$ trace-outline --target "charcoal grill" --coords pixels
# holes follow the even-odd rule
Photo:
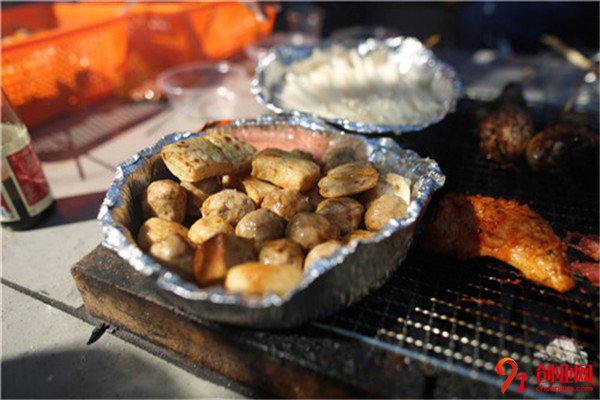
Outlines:
[[[599,289],[577,276],[575,289],[564,295],[523,280],[519,271],[490,258],[461,262],[448,257],[423,251],[418,247],[418,233],[407,258],[385,285],[351,307],[331,317],[292,330],[264,331],[229,326],[201,320],[178,309],[174,294],[157,290],[153,279],[139,275],[115,253],[100,246],[73,267],[72,272],[89,313],[174,352],[195,365],[205,365],[237,381],[241,381],[279,397],[457,397],[461,398],[550,397],[550,393],[536,392],[535,371],[540,363],[549,363],[540,356],[554,339],[569,338],[576,342],[594,369],[593,392],[563,392],[561,397],[598,398]],[[457,113],[422,132],[405,134],[397,139],[401,145],[437,160],[447,178],[445,191],[487,195],[509,198],[528,204],[548,220],[562,238],[570,231],[597,235],[599,220],[599,187],[597,170],[591,179],[546,176],[533,173],[524,165],[502,170],[480,156],[477,137],[473,133],[474,103],[461,101]],[[516,384],[504,395],[499,391],[504,379],[495,373],[495,365],[502,357],[513,357],[518,363],[519,371],[527,374],[526,393],[515,393]],[[546,122],[557,110],[536,110]],[[598,130],[597,119],[590,122]],[[428,210],[436,208],[434,199]],[[582,356],[577,352],[565,356]]]
[[[519,373],[527,372],[526,396],[548,397],[549,393],[535,391],[537,365],[552,363],[561,364],[559,360],[549,361],[542,356],[553,339],[571,338],[587,356],[587,362],[593,365],[595,391],[591,393],[565,392],[562,396],[583,397],[598,397],[599,311],[599,290],[582,277],[576,277],[576,288],[564,294],[524,281],[520,272],[501,262],[487,258],[461,262],[448,257],[424,252],[416,245],[395,274],[382,288],[354,306],[329,319],[316,323],[317,327],[360,340],[389,351],[415,358],[438,367],[487,383],[500,386],[504,379],[495,372],[496,363],[503,357],[510,357],[518,361]],[[401,145],[417,150],[420,154],[436,159],[448,179],[444,191],[486,195],[513,199],[529,205],[551,223],[557,233],[563,238],[570,230],[589,234],[598,234],[599,218],[598,176],[587,178],[554,177],[531,172],[525,164],[502,170],[481,156],[474,130],[473,111],[476,104],[463,101],[457,114],[448,117],[445,122],[422,133],[404,135],[398,139]],[[564,348],[565,356],[580,359],[581,355]],[[597,120],[590,123],[597,129]],[[545,109],[545,115],[553,115]]]

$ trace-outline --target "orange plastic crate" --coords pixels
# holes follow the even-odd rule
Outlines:
[[[27,124],[34,125],[47,120],[59,114],[111,94],[120,78],[127,55],[127,34],[128,30],[126,17],[116,17],[99,22],[84,23],[91,18],[87,12],[82,9],[77,22],[69,24],[64,28],[56,18],[57,27],[38,26],[39,32],[35,32],[36,27],[31,25],[26,28],[32,31],[30,36],[9,42],[3,40],[2,51],[2,87],[19,114]],[[2,11],[2,19],[14,22],[17,15],[10,16],[11,7],[6,11]],[[50,4],[53,11],[59,4]]]
[[[135,56],[144,61],[155,72],[174,65],[192,61],[225,59],[243,50],[246,45],[271,34],[276,14],[274,8],[266,8],[266,21],[257,21],[255,15],[241,2],[209,2],[179,3],[135,3],[131,9],[130,32],[130,55]]]
[[[246,6],[238,2],[209,2],[191,3],[154,3],[132,2],[94,3],[51,3],[29,4],[2,9],[3,34],[2,53],[2,86],[26,124],[35,125],[90,102],[119,93],[170,66],[191,61],[225,59],[242,50],[246,45],[271,33],[275,18],[275,10],[267,8],[267,20],[259,22]],[[23,28],[31,32],[29,36],[9,41],[4,41],[4,36],[12,34]]]

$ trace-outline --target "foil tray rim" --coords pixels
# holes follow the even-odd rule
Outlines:
[[[185,131],[162,136],[156,143],[139,151],[118,166],[113,181],[101,205],[97,218],[102,228],[104,238],[102,245],[114,251],[137,271],[146,276],[154,276],[159,287],[187,300],[239,306],[250,309],[264,309],[272,307],[280,307],[288,303],[297,295],[308,288],[322,276],[340,264],[350,255],[357,251],[358,247],[374,243],[380,243],[391,236],[409,228],[417,222],[434,192],[443,186],[445,178],[436,162],[428,158],[422,158],[414,151],[402,148],[390,138],[370,138],[354,134],[350,135],[372,148],[374,153],[383,152],[404,151],[408,157],[427,164],[428,176],[423,177],[424,181],[415,198],[411,201],[405,218],[392,220],[372,238],[355,242],[339,249],[329,258],[315,262],[309,273],[305,274],[299,286],[282,297],[272,294],[259,298],[247,297],[237,294],[230,294],[220,290],[198,288],[195,284],[184,281],[180,276],[161,265],[128,240],[123,227],[116,224],[113,218],[113,209],[123,204],[121,191],[130,175],[165,145],[197,135],[201,135],[206,130],[203,128],[197,132]],[[240,119],[232,121],[227,125],[219,125],[218,129],[236,128],[250,126],[279,125],[297,126],[312,131],[335,135],[348,135],[348,133],[324,124],[321,120],[293,115],[289,116],[264,116],[253,119]]]

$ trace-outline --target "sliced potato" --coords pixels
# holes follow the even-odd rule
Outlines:
[[[199,286],[202,287],[223,283],[229,268],[235,265],[256,260],[256,253],[251,242],[245,239],[224,233],[218,233],[197,247],[194,256],[193,269],[194,277]]]
[[[259,262],[250,262],[235,266],[228,270],[224,286],[227,291],[235,293],[241,293],[247,295],[264,295],[268,293],[274,293],[280,296],[284,295],[295,288],[301,282],[303,272],[298,268],[294,266],[284,265],[266,265]]]
[[[172,235],[177,235],[186,238],[188,234],[188,229],[184,226],[178,223],[161,219],[156,217],[152,217],[145,221],[138,232],[137,241],[140,248],[147,252],[151,245],[161,241]]]
[[[250,178],[243,179],[241,183],[244,188],[245,192],[252,200],[257,206],[260,206],[265,196],[269,193],[274,190],[279,189],[278,187],[270,183],[253,177],[248,177]]]
[[[302,249],[297,243],[285,238],[281,238],[266,242],[259,251],[259,261],[264,264],[269,265],[290,265],[302,269],[304,259],[304,255]]]
[[[350,196],[372,189],[377,183],[379,176],[377,169],[370,162],[355,162],[341,165],[329,171],[326,176],[321,179],[318,183],[321,195],[326,198],[330,198]]]
[[[256,149],[234,137],[217,133],[208,133],[202,136],[194,137],[164,146],[161,150],[162,159],[169,170],[182,181],[191,182],[196,182],[207,178],[229,174],[236,174],[248,168]]]
[[[233,171],[229,172],[229,174],[238,174],[244,171],[249,171],[253,155],[257,151],[254,147],[246,142],[239,139],[229,134],[217,131],[207,131],[203,137],[221,150],[227,159],[235,168]]]
[[[223,233],[234,234],[235,232],[233,227],[225,220],[217,215],[210,215],[212,216],[203,217],[197,220],[190,228],[187,236],[190,241],[195,244],[201,244],[215,235],[219,233]]]
[[[218,216],[222,218],[233,226],[235,226],[241,219],[245,215],[255,209],[255,206],[251,199],[244,193],[231,189],[226,189],[209,196],[202,205],[201,212],[203,217],[212,216]]]
[[[252,176],[272,183],[283,188],[301,191],[306,191],[312,188],[317,182],[320,176],[320,167],[314,162],[299,156],[283,150],[270,148],[258,152],[254,157],[252,163]]]
[[[178,235],[172,235],[161,241],[152,244],[148,250],[149,254],[162,264],[176,271],[184,278],[191,278],[193,274],[193,262],[194,252],[188,241],[184,238]]]
[[[365,225],[369,230],[376,231],[382,228],[393,218],[403,218],[406,214],[408,205],[400,197],[390,194],[385,194],[372,201],[365,214]]]

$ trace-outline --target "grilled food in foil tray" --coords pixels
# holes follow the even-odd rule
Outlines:
[[[338,131],[317,120],[289,116],[239,120],[223,125],[205,128],[200,132],[180,132],[163,137],[154,145],[138,152],[118,167],[115,179],[104,199],[98,217],[104,232],[103,245],[115,251],[141,274],[156,279],[157,287],[176,310],[207,320],[263,328],[291,327],[332,313],[358,300],[381,285],[405,258],[418,222],[434,192],[443,186],[445,178],[436,162],[401,147],[389,138],[367,138]],[[182,205],[175,207],[162,203],[166,198],[181,202],[179,186],[188,188],[199,179],[208,184],[217,179],[222,190],[192,207],[196,214],[184,221]],[[239,264],[228,270],[225,281],[219,274],[227,257],[223,250],[235,249]],[[186,271],[186,257],[175,258],[182,263],[170,263],[172,254],[190,256],[185,250],[189,243],[195,254],[192,270]],[[277,264],[282,249],[289,253],[286,268],[267,270],[264,264]],[[212,146],[220,147],[233,162],[228,164],[215,155],[203,153]],[[199,270],[208,256],[221,258],[217,269]],[[165,227],[174,234],[166,241],[159,242],[160,230],[152,231],[157,227]],[[256,223],[270,227],[255,237]],[[243,178],[235,175],[242,169],[247,170]],[[327,229],[332,237],[320,237]],[[282,175],[283,165],[291,173]],[[189,164],[186,156],[198,161]],[[212,230],[220,231],[219,235],[211,236]],[[226,170],[226,176],[214,175]]]
[[[313,46],[279,46],[260,59],[252,89],[258,100],[274,112],[323,119],[346,130],[368,134],[393,132],[398,134],[422,129],[443,119],[448,113],[453,111],[461,91],[461,84],[453,68],[440,60],[417,39],[409,37],[395,37],[384,40],[374,39],[341,41],[325,41]]]

